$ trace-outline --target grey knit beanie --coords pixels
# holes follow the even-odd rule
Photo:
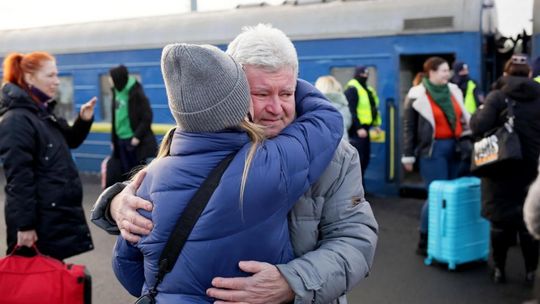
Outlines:
[[[172,44],[164,47],[162,54],[161,65],[170,109],[180,130],[191,132],[214,132],[239,125],[249,111],[250,94],[247,80],[241,66],[228,55],[216,47],[209,45]]]

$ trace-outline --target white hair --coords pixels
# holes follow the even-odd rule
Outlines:
[[[274,28],[269,24],[259,24],[255,26],[242,27],[242,31],[228,46],[226,53],[230,55],[239,63],[243,66],[249,65],[256,66],[274,72],[284,67],[293,67],[294,76],[298,74],[298,59],[296,50],[292,42],[281,30]]]

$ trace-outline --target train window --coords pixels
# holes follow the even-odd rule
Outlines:
[[[63,118],[70,122],[71,122],[75,119],[74,110],[74,99],[73,76],[58,76],[60,82],[58,90],[57,103],[54,112],[55,115]]]
[[[344,89],[349,80],[353,78],[355,70],[355,67],[331,67],[331,75],[335,77],[342,85]],[[377,70],[375,66],[369,66],[368,68],[369,76],[368,81],[368,85],[372,86],[376,91],[377,87]]]
[[[108,73],[100,75],[100,86],[101,104],[100,102],[102,120],[107,122],[111,122],[112,118],[111,108],[112,102],[112,90],[111,92],[112,85],[112,81]],[[142,82],[140,74],[131,73],[128,75],[135,77],[139,83],[143,83]]]

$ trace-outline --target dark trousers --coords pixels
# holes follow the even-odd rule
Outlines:
[[[134,167],[138,165],[136,153],[136,147],[131,144],[131,139],[118,139],[118,154],[120,159],[122,170],[122,174],[129,173]]]
[[[508,249],[516,243],[516,236],[519,237],[519,241],[524,259],[526,272],[535,271],[537,268],[539,257],[539,242],[532,237],[528,232],[522,219],[518,222],[491,222],[491,240],[492,254],[495,266],[503,270],[505,269]]]
[[[433,180],[448,180],[457,178],[460,163],[459,156],[457,155],[455,150],[456,140],[452,139],[444,139],[442,140],[436,140],[433,144],[432,152],[430,157],[424,157],[420,158],[420,173],[425,184],[427,190],[429,190],[429,186]],[[429,211],[428,206],[428,202],[426,201],[423,206],[421,212],[421,216],[420,233],[428,233],[428,217]]]
[[[365,190],[365,183],[364,185],[365,177],[365,172],[369,164],[370,160],[370,151],[371,151],[370,147],[371,143],[370,142],[369,129],[366,129],[367,133],[368,133],[367,137],[363,138],[358,137],[356,134],[350,134],[350,142],[353,147],[355,147],[359,154],[360,161],[361,167],[362,178],[362,182]]]

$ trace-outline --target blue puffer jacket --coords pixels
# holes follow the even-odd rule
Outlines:
[[[240,188],[245,160],[250,146],[249,137],[242,131],[226,131],[218,133],[188,133],[177,131],[174,135],[171,148],[171,156],[155,161],[149,168],[137,195],[154,203],[153,212],[144,214],[154,222],[154,228],[150,234],[133,246],[119,236],[114,252],[113,267],[116,275],[125,288],[136,297],[154,285],[160,255],[182,211],[209,173],[225,157],[232,152],[239,151],[223,175],[220,183],[191,233],[172,271],[166,275],[159,287],[157,299],[159,303],[212,303],[212,299],[206,296],[205,292],[211,285],[211,281],[215,276],[228,277],[248,276],[237,267],[240,260],[264,261],[273,264],[284,263],[294,258],[289,238],[287,214],[294,204],[312,183],[316,181],[328,165],[341,138],[343,130],[341,116],[329,102],[309,83],[299,80],[296,95],[296,106],[298,118],[277,137],[267,140],[260,146],[251,164],[245,189],[243,205],[240,205]]]

